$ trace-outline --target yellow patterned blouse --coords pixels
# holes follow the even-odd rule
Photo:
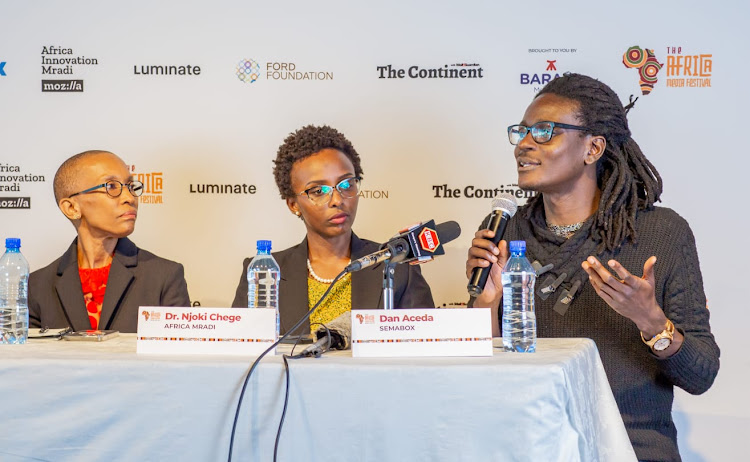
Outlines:
[[[318,309],[310,316],[311,330],[312,334],[321,326],[317,323],[325,324],[333,320],[347,311],[351,311],[351,274],[349,273],[343,279],[339,280]],[[329,284],[321,283],[308,274],[308,305],[310,310],[328,288]]]

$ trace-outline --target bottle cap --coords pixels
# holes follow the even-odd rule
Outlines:
[[[21,246],[21,239],[19,238],[6,238],[5,245],[7,250],[8,249],[19,249]]]
[[[257,243],[257,250],[260,251],[270,252],[272,248],[272,241],[268,240],[258,240]]]
[[[518,240],[516,241],[511,241],[509,244],[509,249],[511,253],[525,253],[526,249],[526,242],[522,240]]]

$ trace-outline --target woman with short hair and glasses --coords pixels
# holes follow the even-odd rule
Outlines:
[[[358,204],[358,196],[363,172],[358,154],[348,139],[332,127],[308,125],[289,135],[278,149],[274,170],[275,179],[281,195],[290,211],[302,220],[306,229],[306,236],[299,245],[272,254],[280,266],[281,276],[279,303],[282,335],[312,308],[334,279],[351,261],[379,250],[379,244],[358,237],[352,230]],[[349,274],[337,282],[328,297],[301,329],[300,334],[310,333],[310,323],[327,323],[349,310],[383,308],[382,289],[383,265],[379,264],[357,272]],[[394,294],[395,308],[433,308],[434,304],[430,289],[417,266],[400,265],[396,267]],[[232,307],[248,307],[248,287],[246,272],[251,259],[246,257]]]
[[[133,179],[126,164],[112,152],[94,150],[74,155],[65,161],[56,172],[53,185],[55,198],[60,209],[76,230],[77,237],[63,255],[46,267],[31,273],[29,280],[29,315],[31,327],[70,328],[74,330],[117,330],[121,332],[136,332],[139,306],[189,306],[190,302],[182,265],[159,257],[138,247],[127,237],[134,231],[138,207],[138,198],[143,192],[143,184]]]
[[[508,223],[503,239],[527,241],[527,256],[541,268],[551,264],[552,269],[538,275],[535,294],[537,328],[539,337],[586,337],[595,340],[615,398],[639,460],[680,460],[671,412],[674,385],[694,394],[704,393],[712,384],[719,368],[719,349],[710,330],[709,317],[694,237],[687,222],[671,209],[654,206],[662,191],[662,179],[631,136],[626,115],[632,103],[625,108],[610,87],[585,75],[569,74],[551,81],[538,93],[528,107],[520,124],[508,127],[509,140],[514,149],[520,188],[538,192]],[[494,246],[485,222],[475,234],[466,264],[467,276],[476,267],[492,267],[484,292],[469,303],[473,306],[493,308],[493,335],[500,335],[498,324],[502,294],[501,272],[510,254],[505,240]]]

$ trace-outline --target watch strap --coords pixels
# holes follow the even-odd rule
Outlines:
[[[644,337],[642,331],[640,334],[642,341],[651,348],[653,348],[654,344],[659,340],[663,338],[667,338],[671,341],[673,338],[675,327],[673,323],[668,319],[667,319],[665,327],[663,331],[657,334],[648,340]]]

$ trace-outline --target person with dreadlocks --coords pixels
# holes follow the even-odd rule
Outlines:
[[[281,334],[285,333],[314,306],[336,277],[351,261],[379,250],[379,244],[359,237],[351,230],[356,214],[363,171],[359,155],[349,140],[333,127],[307,125],[289,135],[278,149],[274,170],[275,179],[281,196],[290,211],[302,221],[306,229],[306,235],[300,244],[273,254],[280,267],[281,277],[279,300]],[[326,324],[353,308],[383,309],[382,286],[383,264],[378,264],[361,271],[348,274],[337,282],[326,299],[302,328],[307,332],[316,331],[318,326],[311,330],[311,324]],[[394,286],[394,304],[396,308],[434,308],[431,291],[418,266],[400,265],[395,269]],[[252,259],[246,257],[232,307],[247,307],[248,295],[247,269]]]
[[[633,103],[624,108],[614,91],[603,83],[581,74],[567,74],[548,83],[529,105],[520,124],[508,127],[509,142],[514,145],[519,188],[537,192],[508,223],[504,239],[526,241],[528,258],[539,268],[535,297],[538,337],[586,337],[595,340],[611,387],[638,459],[658,462],[680,460],[671,412],[674,385],[696,395],[705,392],[712,384],[719,369],[719,349],[712,334],[693,233],[686,221],[671,209],[653,206],[662,193],[662,179],[631,136],[626,115]],[[467,276],[477,267],[492,267],[483,293],[470,301],[470,306],[493,308],[493,335],[500,336],[499,321],[502,294],[501,271],[510,254],[505,240],[493,246],[486,219],[473,239],[466,264]]]

